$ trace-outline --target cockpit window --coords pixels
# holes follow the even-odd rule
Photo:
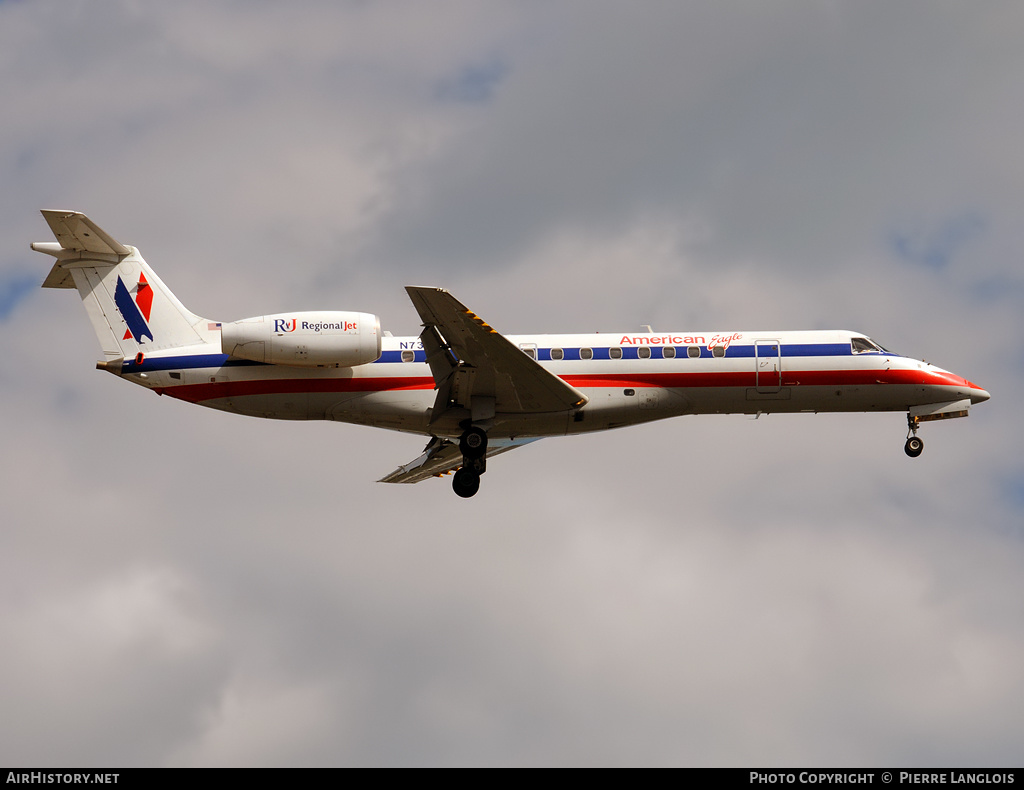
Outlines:
[[[892,354],[896,353],[882,346],[869,338],[863,337],[853,337],[851,340],[852,353],[857,354],[869,352]]]

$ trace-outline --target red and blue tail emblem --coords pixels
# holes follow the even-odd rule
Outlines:
[[[119,275],[114,296],[115,304],[125,321],[128,327],[123,339],[133,338],[137,343],[142,343],[142,338],[148,337],[152,342],[153,336],[148,323],[152,309],[153,289],[147,282],[144,273],[140,275],[134,299]]]

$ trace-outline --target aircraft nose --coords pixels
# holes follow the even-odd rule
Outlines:
[[[969,397],[972,404],[976,404],[984,402],[990,399],[990,393],[971,381],[964,379],[961,380],[970,388],[969,393]]]

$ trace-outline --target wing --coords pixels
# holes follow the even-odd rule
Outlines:
[[[494,398],[494,411],[508,414],[561,412],[580,408],[588,402],[585,395],[550,372],[468,309],[445,289],[410,286],[406,289],[423,323],[424,329],[421,337],[439,396],[437,403],[470,407],[473,397]],[[435,405],[435,419],[440,416]]]
[[[460,467],[463,461],[458,445],[449,440],[433,437],[426,447],[423,454],[408,464],[401,466],[377,482],[396,483],[416,483],[431,477],[437,477],[445,475]],[[489,458],[539,439],[535,437],[516,439],[494,439],[489,442],[487,456]]]

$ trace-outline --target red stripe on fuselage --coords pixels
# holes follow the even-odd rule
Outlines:
[[[308,393],[341,393],[401,391],[434,389],[434,379],[428,377],[411,377],[261,379],[237,381],[225,381],[157,388],[159,393],[195,403],[216,399],[260,395]],[[770,374],[758,376],[752,371],[717,372],[569,375],[562,377],[568,384],[581,389],[595,388],[644,387],[675,388],[754,387],[759,383],[763,386],[773,378]],[[858,386],[896,384],[950,386],[979,388],[959,376],[931,371],[930,370],[784,370],[780,386]]]
[[[757,374],[752,371],[665,373],[641,375],[622,374],[565,376],[564,380],[571,385],[583,389],[594,387],[661,387],[665,388],[754,387],[759,381],[763,387],[767,381],[777,380],[774,374]],[[781,386],[858,386],[881,384],[902,384],[963,386],[968,382],[951,374],[943,375],[921,370],[815,370],[803,371],[783,370]]]
[[[308,393],[345,393],[418,390],[435,388],[432,377],[404,377],[398,378],[267,379],[240,381],[227,381],[159,388],[158,392],[190,402],[197,403],[209,400],[256,395]]]

